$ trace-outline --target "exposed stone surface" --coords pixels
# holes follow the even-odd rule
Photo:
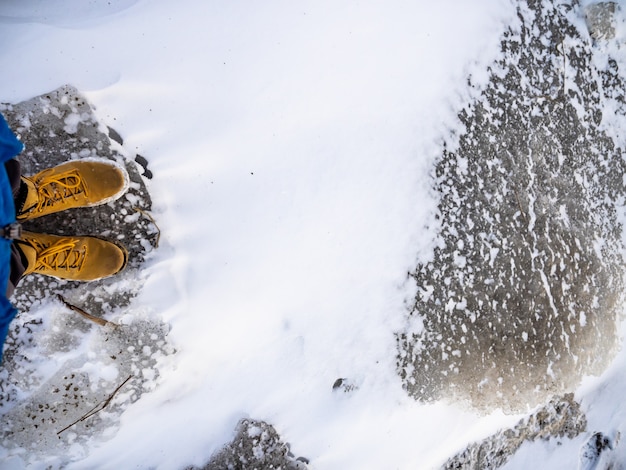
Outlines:
[[[618,5],[614,2],[599,2],[588,6],[585,10],[585,16],[590,35],[595,39],[600,40],[604,39],[605,40],[613,39],[615,36],[615,15]]]
[[[524,442],[551,438],[572,439],[586,430],[587,421],[578,404],[573,399],[572,393],[559,398],[554,398],[546,405],[528,417],[520,421],[517,425],[510,429],[500,431],[479,443],[473,444],[459,454],[449,459],[443,467],[447,470],[465,470],[478,469],[485,470],[498,468],[505,464]]]
[[[492,66],[489,83],[458,115],[466,130],[457,138],[450,136],[435,170],[435,186],[439,193],[439,232],[433,258],[419,266],[413,275],[419,290],[405,330],[398,335],[398,369],[408,392],[418,400],[451,399],[465,401],[479,409],[499,408],[520,412],[575,387],[583,375],[601,373],[613,356],[618,343],[616,324],[622,311],[624,288],[622,230],[615,211],[624,199],[625,164],[621,152],[603,124],[604,107],[610,102],[610,109],[624,115],[623,82],[614,60],[597,65],[589,36],[577,30],[582,13],[576,2],[529,0],[518,5],[518,22],[510,27],[503,38],[501,58]]]
[[[290,451],[289,444],[283,442],[274,427],[263,421],[244,419],[238,424],[233,441],[213,456],[209,462],[200,469],[193,467],[186,470],[304,470],[308,468],[307,459],[300,457],[296,458]]]

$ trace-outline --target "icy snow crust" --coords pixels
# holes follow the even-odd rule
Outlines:
[[[584,375],[601,373],[615,354],[619,341],[617,327],[623,313],[624,293],[622,228],[618,217],[624,198],[625,165],[621,139],[613,139],[611,127],[618,121],[610,112],[624,116],[623,79],[614,60],[594,61],[594,43],[581,20],[582,9],[571,2],[528,2],[520,3],[517,22],[504,34],[502,57],[490,67],[490,81],[479,98],[469,103],[459,115],[466,129],[457,140],[447,144],[433,174],[440,195],[438,239],[432,260],[419,266],[413,275],[419,289],[406,332],[399,335],[399,365],[406,389],[418,400],[461,399],[480,409],[500,408],[520,412],[556,394],[575,389]]]

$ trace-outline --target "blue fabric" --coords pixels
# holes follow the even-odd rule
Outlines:
[[[4,118],[0,113],[0,228],[12,223],[16,220],[15,208],[13,196],[9,180],[6,172],[4,169],[4,163],[18,155],[24,149],[23,145],[16,137],[10,129]],[[3,237],[0,237],[0,356],[8,331],[9,324],[15,316],[17,312],[5,295],[9,278],[10,272],[11,241]]]

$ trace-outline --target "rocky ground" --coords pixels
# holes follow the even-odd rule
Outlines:
[[[588,32],[579,29],[584,12],[575,1],[526,1],[519,4],[517,24],[510,26],[502,42],[502,58],[491,66],[489,83],[458,115],[466,131],[447,140],[433,177],[440,196],[438,242],[432,259],[412,273],[419,290],[405,331],[398,335],[398,366],[407,391],[418,400],[452,399],[466,401],[476,408],[521,411],[574,388],[585,374],[600,374],[611,360],[618,344],[616,327],[624,297],[622,228],[616,215],[624,198],[625,164],[621,149],[607,130],[605,113],[608,108],[624,114],[623,82],[614,59],[599,63],[595,58],[595,42]]]
[[[495,469],[501,467],[519,448],[526,441],[532,441],[538,439],[570,439],[575,437],[586,430],[587,421],[580,409],[580,405],[574,401],[573,394],[568,394],[561,398],[555,398],[510,429],[502,430],[481,442],[472,444],[463,451],[448,460],[443,467],[447,470],[476,469]]]
[[[291,453],[289,444],[284,442],[273,427],[266,422],[247,419],[240,421],[235,431],[235,435],[231,443],[211,457],[210,461],[202,468],[192,467],[185,470],[221,470],[225,469],[234,470],[262,469],[285,470],[304,470],[308,468],[308,460],[302,457],[296,457]]]
[[[489,82],[481,89],[468,79],[477,94],[458,115],[465,131],[447,138],[432,179],[440,196],[437,247],[431,260],[420,265],[412,275],[419,289],[405,329],[398,336],[398,369],[408,393],[418,400],[455,400],[484,411],[499,408],[517,413],[539,405],[539,409],[512,429],[504,430],[449,459],[444,469],[498,468],[505,464],[523,442],[538,439],[570,439],[586,431],[586,419],[571,393],[584,375],[601,374],[614,356],[619,345],[617,326],[622,317],[624,296],[623,228],[619,221],[623,211],[625,165],[620,139],[611,125],[626,115],[623,76],[614,57],[603,47],[615,40],[618,4],[604,1],[584,8],[576,1],[526,1],[519,3],[517,23],[510,26],[501,43],[502,57],[491,67]],[[581,453],[581,468],[594,468],[599,455],[614,444],[611,438],[595,432]]]

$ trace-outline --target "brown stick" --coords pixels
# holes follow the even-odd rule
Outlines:
[[[564,98],[565,97],[566,89],[566,55],[564,43],[564,37],[561,42],[563,59],[563,91],[562,89]]]
[[[107,407],[114,397],[119,391],[133,376],[131,375],[115,389],[109,397],[103,402],[97,405],[84,415],[80,418],[56,433],[59,435],[65,431],[72,427],[78,423],[84,421],[89,418],[93,416],[102,410]]]
[[[513,189],[518,205],[520,212],[525,224],[528,224],[528,222],[526,218],[526,215],[522,207],[516,187],[513,188]]]
[[[96,323],[101,326],[105,326],[110,325],[116,328],[118,325],[114,323],[101,318],[95,316],[88,313],[82,309],[70,303],[61,295],[57,293],[57,298],[67,307],[71,310],[79,314],[85,318]]]

